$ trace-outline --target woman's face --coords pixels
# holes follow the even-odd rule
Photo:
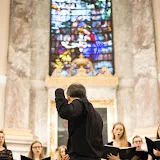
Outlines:
[[[113,132],[113,134],[115,137],[116,138],[120,139],[122,137],[124,130],[122,125],[118,124],[114,127],[114,128],[112,132]]]
[[[38,143],[33,144],[32,146],[32,150],[34,155],[40,155],[42,151],[42,147],[40,143],[36,142]]]
[[[0,133],[0,146],[3,146],[5,138],[3,133]]]
[[[66,152],[65,154],[65,149],[63,148],[62,147],[60,151],[61,157],[65,156]]]

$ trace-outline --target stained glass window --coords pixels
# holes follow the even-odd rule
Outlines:
[[[54,74],[55,69],[58,69],[58,75],[70,76],[70,69],[72,65],[72,61],[76,58],[78,58],[81,53],[85,58],[88,58],[93,64],[94,69],[94,73],[90,70],[90,66],[88,64],[86,67],[87,74],[93,76],[103,72],[102,69],[103,67],[107,67],[112,74],[114,73],[114,68],[113,45],[113,40],[112,17],[112,5],[111,0],[51,0],[51,12],[50,25],[51,23],[50,32],[50,75]],[[75,70],[74,69],[73,75],[77,73],[78,66],[74,66]]]

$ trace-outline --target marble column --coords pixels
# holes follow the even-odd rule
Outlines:
[[[31,24],[32,16],[31,18],[32,8],[32,0],[24,1],[26,0],[20,1],[22,0],[13,0],[11,5],[11,9],[10,32],[9,49],[8,62],[8,75],[7,90],[6,92],[7,96],[6,100],[5,121],[5,127],[10,128],[17,128],[28,129],[29,113],[29,105],[30,97],[29,93],[30,89],[30,83],[31,61]]]
[[[160,5],[160,1],[158,0],[152,0],[153,14],[154,21],[155,37],[156,52],[157,60],[157,64],[158,76],[159,88],[160,86],[160,26],[159,28],[160,24],[160,18],[159,14],[160,16],[160,11],[159,9]]]
[[[114,49],[115,69],[115,73],[118,75],[119,79],[119,86],[117,90],[117,96],[116,94],[117,100],[117,120],[122,122],[126,126],[128,133],[126,134],[130,135],[132,132],[134,125],[135,125],[133,119],[134,119],[133,114],[131,110],[134,106],[133,98],[134,92],[134,84],[133,67],[133,63],[132,58],[133,60],[132,51],[132,11],[131,13],[132,7],[132,0],[114,0],[112,1],[113,5],[112,9],[113,13],[113,23],[114,43]]]
[[[7,82],[6,95],[5,118],[5,128],[4,130],[6,134],[6,139],[8,146],[13,152],[15,159],[19,159],[20,154],[24,154],[24,152],[28,153],[28,148],[32,141],[33,141],[33,137],[29,129],[29,117],[30,95],[30,85],[31,63],[31,47],[32,41],[31,34],[32,12],[32,0],[11,0],[11,6],[10,10],[11,14],[10,21],[10,29],[8,59],[8,65]],[[16,146],[12,145],[16,142]]]
[[[10,12],[10,0],[3,0],[1,1],[0,10],[0,23],[1,21],[0,30],[0,55],[1,59],[0,68],[0,129],[3,128],[4,128],[4,116],[5,100],[6,84],[7,78],[6,73],[7,75],[7,62],[8,44],[9,28],[9,24],[10,16],[9,18]]]
[[[155,49],[155,40],[154,33],[153,20],[152,7],[151,0],[146,0],[136,1],[137,0],[133,1],[133,8],[132,12],[133,16],[132,24],[133,32],[133,63],[134,67],[135,87],[134,92],[135,113],[136,128],[152,126],[158,124],[160,112],[159,103],[159,94],[157,76],[156,56]],[[140,123],[140,118],[143,122],[144,123]]]
[[[41,1],[37,0],[33,0],[32,3],[32,20],[31,31],[32,41],[31,70],[31,74],[30,81],[31,85],[30,92],[31,96],[30,97],[30,114],[29,116],[30,120],[30,124],[29,126],[32,130],[35,136],[38,139],[42,142],[44,146],[47,146],[48,140],[48,132],[47,134],[48,128],[48,96],[47,89],[45,86],[44,82],[45,78],[49,73],[49,50],[50,22],[50,2],[49,0]]]

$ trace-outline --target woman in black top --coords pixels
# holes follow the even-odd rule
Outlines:
[[[3,159],[13,160],[13,158],[11,150],[9,150],[8,151],[7,146],[5,142],[5,135],[2,130],[1,132],[0,130],[0,159],[4,160]]]
[[[131,147],[131,143],[130,142],[129,143],[127,139],[126,130],[124,124],[120,122],[118,122],[114,124],[112,130],[113,137],[113,141],[107,144],[110,145],[117,147]],[[120,159],[119,155],[115,156],[115,155],[110,154],[107,156],[109,160],[120,160]]]

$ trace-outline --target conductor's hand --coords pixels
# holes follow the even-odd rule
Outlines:
[[[107,155],[107,158],[110,160],[120,160],[119,154],[116,156],[110,153],[110,154]]]

